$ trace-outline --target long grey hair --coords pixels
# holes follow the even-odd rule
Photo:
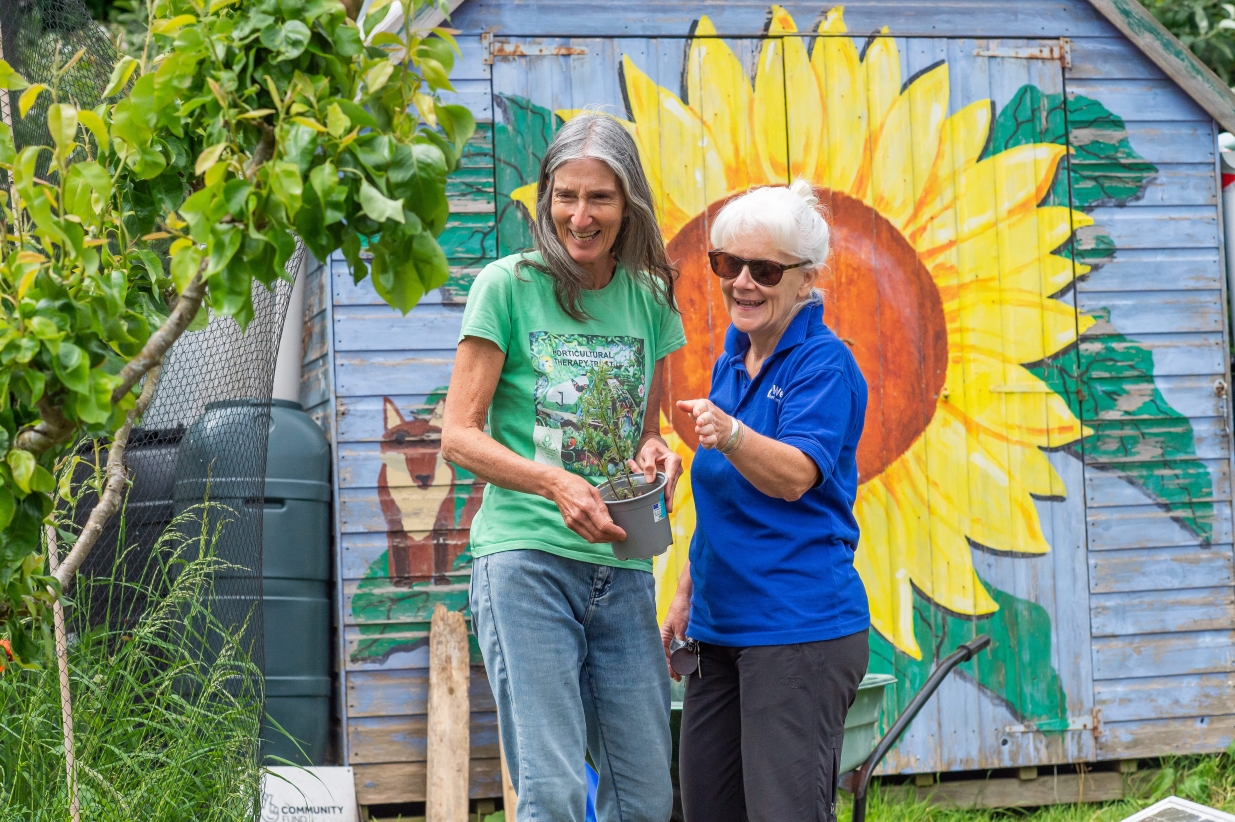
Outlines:
[[[536,247],[544,259],[543,265],[525,259],[519,266],[531,266],[553,278],[556,299],[563,312],[577,321],[591,319],[581,305],[581,293],[592,279],[571,257],[561,242],[551,214],[554,172],[567,161],[587,158],[601,160],[614,172],[622,188],[626,207],[622,223],[614,242],[613,254],[634,278],[651,291],[659,301],[677,310],[673,295],[677,272],[669,263],[653,208],[651,190],[643,171],[636,145],[629,133],[614,118],[598,113],[586,113],[573,118],[558,131],[542,160],[539,173],[537,211],[533,232]]]

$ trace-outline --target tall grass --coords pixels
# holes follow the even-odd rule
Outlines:
[[[154,553],[159,564],[140,586],[119,572],[123,556],[111,578],[79,579],[74,593],[69,657],[81,816],[91,822],[169,821],[218,822],[255,819],[260,797],[259,737],[262,715],[261,672],[247,657],[239,638],[244,630],[229,630],[206,608],[215,576],[230,567],[212,555],[226,509],[206,503],[182,514],[166,531]],[[0,822],[66,822],[69,807],[58,673],[54,663],[41,670],[9,670],[0,675]],[[112,603],[148,600],[146,612],[136,621],[108,620],[112,626],[86,627],[80,615],[105,612],[100,600]]]
[[[1174,795],[1235,814],[1235,745],[1225,753],[1218,755],[1200,755],[1169,757],[1152,764],[1157,773],[1143,774],[1132,783],[1141,785],[1135,796],[1116,802],[1057,805],[1031,809],[981,810],[950,810],[937,807],[929,803],[895,797],[891,791],[873,788],[866,817],[872,822],[1023,822],[1118,822],[1166,796]],[[851,797],[841,792],[838,802],[838,822],[850,822]]]

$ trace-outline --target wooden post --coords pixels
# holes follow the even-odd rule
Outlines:
[[[461,613],[449,611],[439,602],[432,616],[430,636],[427,744],[426,822],[467,822],[469,803],[470,712],[469,693],[470,662],[466,623]]]
[[[499,728],[499,747],[504,813],[505,822],[516,822],[517,796],[510,777]]]
[[[67,654],[67,638],[62,604],[58,596],[53,603],[53,617],[55,644],[55,651],[59,672],[61,701],[62,705],[62,723],[66,760],[67,779],[70,802],[69,812],[72,822],[81,822],[80,809],[77,787],[73,734],[73,720],[71,706],[71,694]],[[48,525],[45,529],[50,569],[54,575],[58,567],[59,561],[55,527]]]

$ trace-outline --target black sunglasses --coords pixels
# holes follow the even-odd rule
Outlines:
[[[793,264],[783,264],[772,260],[760,259],[748,260],[721,250],[710,250],[708,254],[710,265],[714,273],[722,279],[734,279],[740,275],[744,267],[749,267],[752,279],[758,284],[769,287],[773,287],[779,284],[785,271],[807,265],[806,261]]]

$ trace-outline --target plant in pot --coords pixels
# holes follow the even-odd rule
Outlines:
[[[619,399],[620,384],[607,364],[601,363],[589,372],[588,386],[581,395],[578,410],[582,428],[580,438],[584,451],[596,462],[605,479],[600,490],[611,517],[628,534],[625,540],[612,543],[617,559],[645,559],[663,553],[673,542],[664,493],[667,477],[659,472],[654,482],[648,483],[640,471],[632,474],[629,466],[633,456],[633,445],[622,429],[635,426],[635,420],[626,421],[623,417],[624,408]]]

